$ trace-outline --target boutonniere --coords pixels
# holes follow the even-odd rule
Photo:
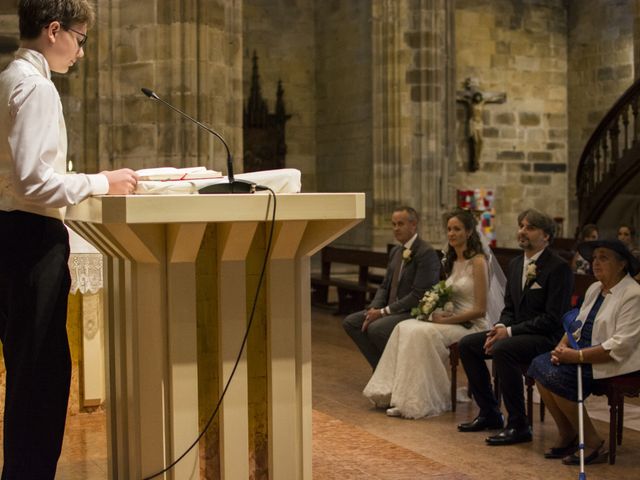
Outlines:
[[[536,279],[537,275],[537,269],[536,264],[533,262],[527,265],[526,270],[526,279],[528,284],[533,282]]]
[[[410,262],[412,258],[412,251],[408,248],[404,248],[403,252],[402,253],[402,260],[404,264],[406,264]]]

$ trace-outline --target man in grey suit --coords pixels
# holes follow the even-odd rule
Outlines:
[[[372,367],[375,369],[393,329],[400,321],[410,318],[411,309],[417,306],[426,291],[439,281],[440,273],[440,263],[434,249],[417,235],[418,213],[411,207],[404,206],[396,209],[392,215],[392,225],[395,238],[400,244],[391,249],[388,265],[384,279],[373,300],[367,309],[348,315],[343,322],[343,327],[356,344]]]

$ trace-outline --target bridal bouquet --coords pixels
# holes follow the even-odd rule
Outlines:
[[[418,306],[412,309],[411,314],[419,320],[428,321],[431,314],[437,309],[441,309],[448,312],[453,312],[453,303],[451,302],[452,292],[452,288],[446,285],[445,281],[443,280],[434,285],[431,290],[427,291],[419,302]]]

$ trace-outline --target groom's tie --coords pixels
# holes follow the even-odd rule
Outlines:
[[[397,294],[399,278],[401,268],[402,254],[403,249],[399,248],[396,253],[393,259],[391,264],[391,268],[393,268],[393,274],[391,282],[388,304],[394,303],[397,299]]]

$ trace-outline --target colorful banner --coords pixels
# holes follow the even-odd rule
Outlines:
[[[493,190],[483,189],[475,189],[473,190],[457,190],[458,206],[462,208],[474,211],[477,215],[481,233],[486,239],[490,246],[496,247],[496,238],[494,229],[495,207],[494,209],[495,199]]]

